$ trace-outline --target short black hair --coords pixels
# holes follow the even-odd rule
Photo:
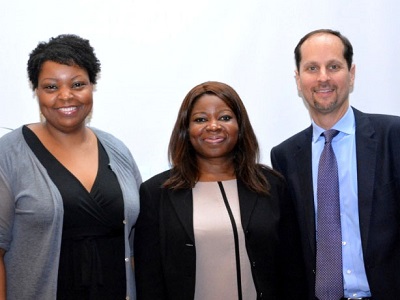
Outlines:
[[[43,64],[47,61],[52,61],[57,63],[71,66],[75,65],[86,70],[88,74],[90,82],[96,84],[98,75],[101,69],[101,65],[94,52],[94,50],[89,41],[73,34],[63,34],[52,38],[47,42],[40,42],[34,50],[30,53],[27,65],[28,76],[34,91],[38,86],[38,80]]]
[[[319,29],[308,33],[301,39],[294,50],[296,67],[298,71],[299,71],[301,59],[302,59],[301,55],[301,51],[300,49],[303,43],[312,36],[316,35],[317,34],[330,34],[338,37],[342,42],[344,47],[343,54],[344,57],[347,63],[349,70],[351,69],[353,56],[353,49],[352,45],[348,39],[348,38],[344,36],[338,31],[337,31],[330,29]]]

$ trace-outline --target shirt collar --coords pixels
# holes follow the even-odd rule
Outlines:
[[[345,115],[331,128],[340,131],[340,133],[338,134],[350,135],[355,133],[355,119],[353,110],[351,106],[350,105]],[[313,136],[313,142],[315,143],[321,138],[321,134],[326,130],[320,127],[312,120]]]

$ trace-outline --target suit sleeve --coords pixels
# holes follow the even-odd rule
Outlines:
[[[280,189],[279,193],[281,218],[279,229],[280,243],[279,247],[280,263],[281,261],[280,272],[281,278],[280,283],[281,287],[280,290],[285,292],[284,299],[306,299],[307,296],[305,276],[305,270],[302,252],[301,242],[298,222],[296,217],[294,205],[291,200],[285,183],[283,184]]]
[[[278,159],[276,154],[277,152],[276,148],[272,148],[270,155],[271,162],[273,169],[274,169],[279,172],[282,173],[282,171],[278,163]]]
[[[165,289],[161,259],[159,223],[159,214],[160,188],[155,186],[148,185],[145,183],[140,186],[140,206],[141,210],[135,228],[135,238],[134,242],[135,256],[135,270],[137,290],[137,300],[156,300],[167,299]]]

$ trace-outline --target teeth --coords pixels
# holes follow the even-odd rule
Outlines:
[[[76,110],[76,107],[62,107],[57,110],[60,110],[64,112],[70,112]]]
[[[334,90],[332,89],[321,89],[319,90],[314,91],[316,92],[320,92],[321,93],[326,92],[330,92]]]

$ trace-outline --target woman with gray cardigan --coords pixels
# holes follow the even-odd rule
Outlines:
[[[87,126],[87,120],[92,111],[94,86],[100,69],[100,63],[88,41],[74,35],[61,35],[44,43],[39,43],[30,55],[28,63],[28,75],[39,102],[42,119],[39,123],[25,125],[0,138],[0,299],[16,300],[27,299],[53,300],[58,299],[136,299],[132,260],[133,227],[139,211],[138,188],[141,182],[141,177],[135,162],[126,146],[112,135]]]

